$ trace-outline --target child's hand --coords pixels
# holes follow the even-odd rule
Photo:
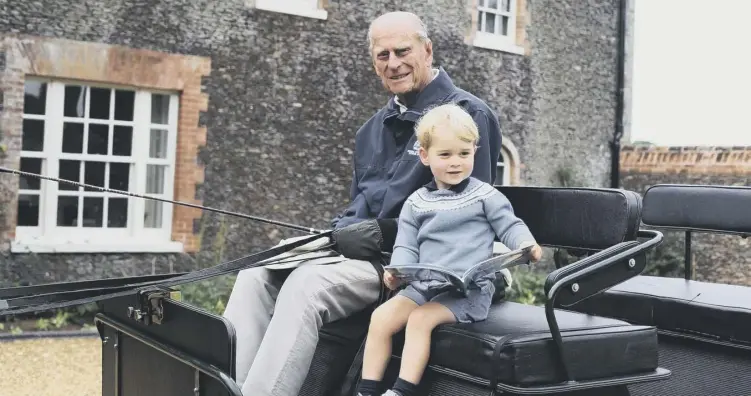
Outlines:
[[[542,255],[542,249],[537,243],[530,241],[525,241],[520,244],[520,248],[523,248],[529,246],[533,246],[533,247],[530,252],[530,257],[532,262],[537,262],[541,259]]]
[[[399,286],[400,280],[389,272],[390,271],[385,271],[383,281],[384,281],[384,285],[391,290],[394,290]]]

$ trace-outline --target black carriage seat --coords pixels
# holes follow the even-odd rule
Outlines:
[[[651,276],[639,276],[613,288],[591,302],[582,303],[581,310],[638,324],[654,326],[661,330],[692,337],[724,342],[742,346],[751,346],[751,287],[709,283],[683,279]]]
[[[430,362],[432,366],[462,373],[483,382],[526,387],[533,385],[561,383],[567,380],[559,365],[557,352],[545,314],[544,308],[511,302],[501,302],[494,305],[487,320],[472,324],[457,324],[439,327],[434,333],[432,341],[433,347]],[[561,310],[556,310],[556,316],[565,345],[570,374],[577,381],[610,378],[652,372],[657,369],[657,334],[652,326],[633,326],[623,321]],[[395,341],[394,354],[400,357],[403,344],[403,332]]]
[[[560,330],[566,365],[564,370],[546,312],[552,308],[503,301],[494,304],[486,321],[470,324],[441,325],[434,332],[429,366],[432,370],[447,373],[487,386],[517,392],[536,387],[555,386],[569,379],[577,381],[598,380],[634,381],[667,376],[670,372],[658,368],[657,333],[653,326],[636,326],[623,321],[559,309],[555,310],[555,320]],[[612,189],[586,189],[534,187],[497,187],[509,198],[517,215],[524,220],[541,245],[597,251],[593,256],[555,271],[548,276],[545,293],[565,304],[570,304],[638,274],[644,268],[643,251],[659,241],[654,240],[645,245],[637,241],[641,199],[637,193]],[[360,334],[367,321],[361,318],[325,325],[321,335],[345,337],[349,334]],[[395,337],[393,355],[399,358],[403,345],[403,332]],[[628,266],[628,260],[637,257],[633,266]],[[578,292],[572,293],[574,281]]]
[[[678,230],[687,232],[688,252],[684,279],[649,276],[638,276],[614,287],[596,298],[578,305],[577,310],[620,319],[638,324],[654,326],[663,331],[678,335],[751,347],[751,288],[726,284],[718,284],[691,280],[692,276],[690,256],[691,232],[700,232],[737,235],[747,237],[751,235],[751,188],[729,186],[681,185],[654,185],[645,193],[643,223],[652,228]]]

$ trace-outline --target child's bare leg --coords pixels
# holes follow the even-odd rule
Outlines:
[[[398,295],[392,298],[377,308],[372,314],[364,352],[362,378],[366,380],[380,381],[384,375],[385,369],[391,356],[392,336],[404,328],[408,318],[413,311],[418,305],[409,298]]]
[[[419,384],[427,364],[429,357],[432,331],[440,324],[455,323],[456,319],[452,311],[443,305],[435,302],[429,302],[424,305],[414,310],[410,315],[407,322],[406,329],[404,349],[402,353],[402,357],[399,378],[412,384]]]

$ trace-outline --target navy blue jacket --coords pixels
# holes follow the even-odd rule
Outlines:
[[[499,121],[496,115],[482,100],[455,86],[447,73],[441,67],[438,76],[418,94],[403,114],[392,96],[387,105],[370,118],[356,133],[353,177],[350,194],[351,204],[331,222],[334,230],[368,219],[390,219],[397,218],[406,199],[415,191],[433,179],[430,169],[421,163],[417,150],[419,146],[414,132],[415,124],[427,109],[442,104],[455,102],[469,113],[478,126],[480,135],[472,176],[482,181],[492,184],[496,176],[496,166],[501,148],[501,133]]]

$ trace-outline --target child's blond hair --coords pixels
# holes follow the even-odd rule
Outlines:
[[[462,108],[455,104],[451,103],[437,106],[426,112],[418,122],[416,126],[416,133],[417,139],[421,147],[428,151],[430,146],[432,136],[437,129],[444,129],[455,133],[458,138],[466,142],[471,142],[476,145],[479,140],[479,133],[477,125],[469,114]]]

